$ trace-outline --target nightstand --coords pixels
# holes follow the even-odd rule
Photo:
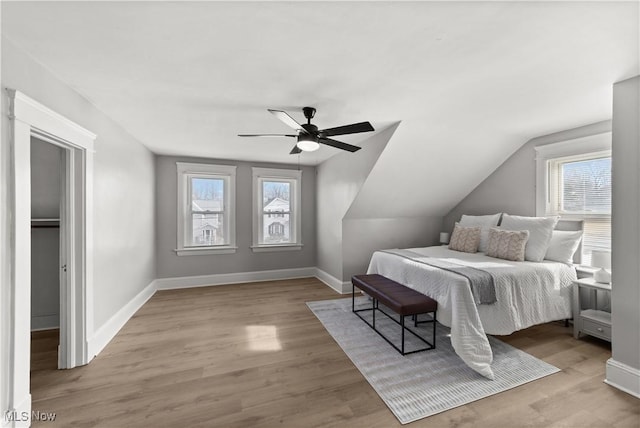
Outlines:
[[[611,314],[597,309],[597,291],[611,292],[611,284],[596,283],[593,278],[582,278],[574,281],[573,296],[574,332],[574,338],[579,338],[581,333],[586,334],[611,342]],[[589,308],[582,307],[581,303],[580,294],[581,289],[586,290],[593,295],[593,307]]]

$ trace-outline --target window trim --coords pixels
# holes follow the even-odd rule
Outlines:
[[[562,211],[559,206],[555,206],[561,197],[557,194],[559,186],[552,186],[550,182],[547,191],[547,215],[559,215],[568,218],[610,218],[612,214],[600,213],[578,212]],[[606,150],[594,152],[584,153],[547,159],[547,177],[550,178],[552,170],[559,169],[560,166],[566,163],[577,162],[597,159],[610,158],[612,154],[612,150]],[[561,176],[554,177],[559,180]]]
[[[251,247],[253,252],[290,251],[297,251],[302,249],[301,223],[302,223],[301,203],[302,171],[298,170],[264,168],[252,167],[253,197],[253,202],[252,211],[253,223],[252,234],[253,238]],[[290,221],[292,224],[291,233],[293,236],[292,242],[281,244],[265,244],[260,242],[263,227],[262,208],[262,182],[266,180],[281,181],[290,182],[293,188],[290,192]]]
[[[550,178],[550,163],[567,158],[583,156],[590,158],[598,155],[603,156],[611,156],[612,150],[612,134],[610,130],[602,133],[534,147],[536,154],[536,216],[543,216],[557,215],[566,220],[582,220],[613,219],[611,214],[597,214],[559,213],[553,205]]]
[[[551,208],[549,173],[549,161],[559,158],[599,152],[611,152],[611,136],[611,131],[603,133],[535,147],[536,157],[536,216],[542,216],[549,215],[553,212]]]
[[[178,256],[196,255],[229,254],[235,253],[237,249],[236,242],[236,216],[235,212],[236,198],[236,166],[230,165],[202,164],[196,163],[176,162],[177,170],[177,248],[174,250]],[[187,236],[188,224],[192,223],[188,218],[191,212],[190,206],[191,202],[189,195],[189,182],[191,177],[219,178],[224,180],[225,231],[228,237],[228,242],[223,245],[197,246],[188,246],[185,241]]]

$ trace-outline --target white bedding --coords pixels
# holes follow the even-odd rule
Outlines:
[[[377,273],[430,296],[438,302],[438,321],[451,328],[452,346],[465,363],[481,374],[491,379],[495,378],[491,366],[493,356],[486,334],[506,335],[533,325],[563,319],[571,318],[571,285],[576,276],[575,269],[565,264],[556,262],[515,262],[489,257],[481,253],[470,254],[454,251],[442,246],[437,247],[413,248],[409,250],[422,256],[441,258],[457,264],[478,268],[489,272],[494,278],[497,302],[493,304],[475,305],[468,279],[455,273],[418,262],[419,256],[414,260],[384,252],[374,252],[367,273]]]

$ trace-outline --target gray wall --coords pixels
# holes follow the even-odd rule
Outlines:
[[[45,228],[31,227],[31,330],[54,328],[59,326],[60,291],[59,282],[59,232],[60,228]],[[44,218],[59,219],[60,212],[62,149],[54,145],[32,138],[31,143],[31,219],[40,219]]]
[[[252,167],[260,167],[290,169],[298,169],[293,165],[284,165],[183,157],[156,156],[157,206],[157,278],[168,278],[203,275],[234,273],[306,267],[315,267],[316,254],[316,167],[302,166],[302,177],[301,200],[302,204],[302,250],[296,251],[254,253],[251,249],[252,241]],[[177,245],[177,183],[176,162],[188,162],[231,165],[237,165],[236,180],[236,239],[238,248],[236,254],[195,255],[177,256],[175,252]]]
[[[317,214],[318,252],[316,265],[325,272],[340,280],[343,280],[343,219],[375,163],[399,125],[399,122],[393,124],[377,133],[360,144],[362,149],[354,154],[348,153],[339,153],[318,166],[317,191]]]
[[[371,218],[362,219],[344,218],[343,223],[343,280],[348,281],[353,275],[366,273],[372,253],[381,249],[423,247],[437,245],[442,224],[442,217],[404,217],[402,218]]]
[[[365,219],[351,213],[351,208],[359,199],[360,191],[375,164],[399,126],[401,122],[396,122],[360,144],[364,148],[355,155],[347,153],[337,155],[318,166],[318,254],[317,267],[341,281],[348,281],[351,276],[366,272],[372,253],[380,249],[399,247],[403,248],[436,245],[442,225],[442,217],[411,217],[377,218],[376,213],[385,200],[380,200],[365,210],[367,214]],[[388,180],[394,180],[394,176],[389,176]]]
[[[154,156],[148,149],[74,90],[6,39],[2,37],[2,86],[19,90],[53,110],[97,134],[94,159],[94,185],[92,190],[94,199],[94,298],[89,312],[94,314],[89,323],[95,331],[130,301],[155,278],[155,191]],[[6,96],[3,95],[3,156],[9,152],[5,147],[9,141],[6,134],[8,128]],[[3,186],[3,194],[8,190]]]
[[[535,147],[542,145],[603,133],[611,130],[611,121],[604,121],[535,138],[530,140],[514,153],[510,157],[445,216],[443,226],[446,231],[451,231],[455,222],[459,220],[462,214],[478,215],[491,214],[503,212],[515,215],[535,216],[536,212],[536,174]]]
[[[612,259],[612,358],[616,361],[627,365],[640,372],[640,313],[638,309],[640,305],[640,136],[639,128],[640,108],[640,76],[614,84],[613,100],[612,163],[613,180]],[[640,392],[635,378],[636,393]]]
[[[31,137],[31,214],[32,218],[58,218],[60,214],[61,180],[62,157],[63,150],[59,147]]]

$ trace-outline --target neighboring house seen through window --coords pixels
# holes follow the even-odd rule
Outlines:
[[[177,251],[179,255],[211,253],[224,253],[235,252],[235,166],[183,163],[177,163],[179,208],[178,213],[178,246]]]
[[[287,249],[296,250],[301,248],[300,224],[300,201],[301,171],[259,168],[253,168],[254,210],[253,251],[280,250]]]
[[[583,248],[583,264],[590,265],[592,250],[611,250],[611,193],[612,188],[611,171],[611,133],[606,133],[560,143],[537,147],[538,155],[538,213],[544,215],[559,215],[564,219],[579,219],[584,221]]]

